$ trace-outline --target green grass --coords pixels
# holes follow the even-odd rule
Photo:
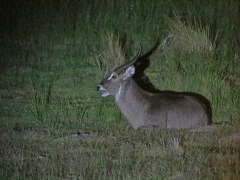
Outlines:
[[[171,1],[157,2],[153,0],[147,2],[143,1],[60,1],[56,3],[52,1],[42,1],[38,4],[34,1],[12,1],[3,2],[1,6],[0,37],[0,141],[0,179],[178,179],[237,179],[240,173],[239,154],[240,150],[239,139],[229,141],[221,137],[240,131],[240,113],[239,109],[240,99],[239,29],[240,25],[238,14],[239,10],[239,4],[238,0],[224,1],[206,1],[206,6],[198,1],[191,2],[185,1],[180,3]],[[109,49],[113,51],[111,58],[116,54],[122,59],[117,38],[112,37],[116,47],[107,46],[111,38],[105,39],[106,32],[112,33],[120,39],[126,36],[127,42],[125,52],[126,59],[131,59],[135,54],[141,42],[143,46],[143,51],[150,49],[158,37],[163,42],[170,32],[177,37],[159,48],[157,52],[151,57],[151,64],[146,73],[154,85],[162,90],[191,91],[201,93],[210,100],[213,108],[213,123],[225,123],[223,126],[208,132],[193,132],[189,130],[125,130],[127,122],[115,105],[113,97],[102,98],[96,90],[96,86],[104,77],[102,70],[107,65],[108,59],[103,65],[103,59],[98,60],[99,52],[104,57],[108,56]],[[182,28],[177,29],[181,24],[174,23],[175,13],[189,22]],[[209,42],[215,47],[212,51],[208,51]],[[193,41],[199,46],[192,46]],[[184,29],[186,33],[181,34]]]

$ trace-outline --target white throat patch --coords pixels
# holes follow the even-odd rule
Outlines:
[[[120,96],[121,92],[121,84],[120,87],[118,91],[115,95],[115,101],[117,102]]]

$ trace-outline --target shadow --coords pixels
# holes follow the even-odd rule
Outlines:
[[[154,85],[150,82],[150,80],[146,75],[144,71],[145,71],[145,69],[149,67],[150,63],[149,55],[150,57],[158,47],[159,45],[159,39],[158,39],[155,45],[150,51],[139,57],[137,61],[134,63],[135,69],[135,73],[132,78],[133,78],[138,85],[144,90],[148,92],[154,93],[161,92],[160,90],[156,89]]]

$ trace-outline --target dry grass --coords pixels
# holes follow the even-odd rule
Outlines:
[[[172,45],[170,46],[182,52],[190,53],[193,52],[212,52],[214,49],[214,44],[215,43],[210,40],[211,32],[209,27],[205,26],[203,27],[199,21],[195,20],[194,21],[188,20],[183,20],[179,17],[176,17],[172,19],[168,19],[169,24],[170,28],[170,32],[168,37],[169,41],[168,42]]]
[[[107,73],[111,70],[122,64],[124,62],[126,49],[125,48],[122,44],[120,40],[119,35],[115,35],[111,32],[107,32],[106,35],[103,36],[101,45],[100,50],[97,50],[97,60],[99,63],[98,67],[100,67],[103,72]]]

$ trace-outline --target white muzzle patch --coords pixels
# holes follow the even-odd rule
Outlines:
[[[107,91],[104,92],[104,94],[103,92],[101,96],[104,97],[106,97],[111,94]]]
[[[102,97],[106,97],[111,94],[106,90],[108,89],[106,89],[102,86],[100,84],[100,88],[97,90],[100,91]]]

